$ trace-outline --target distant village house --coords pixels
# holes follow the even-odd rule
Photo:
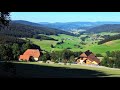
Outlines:
[[[38,61],[40,56],[41,56],[41,52],[37,49],[28,49],[23,53],[24,54],[19,56],[19,61]]]
[[[91,52],[89,51],[91,50],[87,50],[87,51],[81,54],[76,60],[77,64],[92,64],[99,65],[100,64],[100,60]]]

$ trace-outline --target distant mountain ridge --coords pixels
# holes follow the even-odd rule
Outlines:
[[[53,28],[61,29],[67,31],[75,29],[86,29],[86,30],[94,27],[106,24],[120,24],[120,22],[69,22],[65,23],[46,23],[48,24],[38,23],[49,27],[55,27]]]
[[[88,30],[86,31],[89,32],[97,33],[104,32],[115,32],[120,33],[120,24],[105,24],[103,25],[102,25],[91,28]]]
[[[14,22],[15,22],[28,25],[40,27],[42,27],[40,26],[44,27],[42,26],[50,28],[54,28],[66,31],[76,30],[83,29],[88,30],[92,28],[106,24],[120,24],[120,22],[106,21],[91,22],[67,22],[63,23],[59,22],[53,23],[46,22],[42,22],[36,23],[22,20],[14,20]]]
[[[26,25],[29,23],[25,24],[19,23],[20,22],[11,21],[8,29],[2,29],[0,30],[0,34],[5,35],[13,36],[18,37],[33,37],[33,36],[38,34],[53,35],[62,34],[71,35],[75,35],[73,34],[72,33],[57,29],[53,28],[51,28],[44,26],[39,25],[41,26]],[[26,23],[25,21],[24,23]],[[30,22],[29,24],[31,24]]]
[[[41,25],[41,24],[28,21],[22,20],[13,20],[12,22],[23,24],[28,25],[40,27],[44,25]]]

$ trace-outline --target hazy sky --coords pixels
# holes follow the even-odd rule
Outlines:
[[[11,15],[11,19],[14,20],[24,20],[34,22],[53,22],[51,23],[56,22],[72,22],[81,21],[79,22],[88,21],[92,22],[101,21],[120,21],[120,12],[12,12]]]

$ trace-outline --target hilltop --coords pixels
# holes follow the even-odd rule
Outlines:
[[[120,30],[120,24],[106,24],[98,26],[88,29],[87,32],[92,32],[96,33],[107,32],[118,32],[119,34]]]
[[[71,35],[75,35],[73,34],[72,33],[57,29],[45,27],[46,26],[41,26],[37,27],[39,26],[34,26],[23,24],[17,22],[17,23],[13,21],[11,21],[8,29],[3,29],[5,30],[1,29],[0,34],[4,35],[8,35],[18,37],[33,37],[33,35],[41,34],[50,35],[64,34]]]

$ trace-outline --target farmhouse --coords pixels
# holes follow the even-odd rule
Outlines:
[[[24,54],[19,56],[19,60],[28,61],[38,61],[39,58],[41,54],[39,50],[37,49],[28,49],[23,53]]]
[[[100,62],[100,60],[91,52],[89,51],[91,50],[87,50],[87,51],[81,54],[76,60],[77,60],[77,64],[94,64],[98,65]]]

